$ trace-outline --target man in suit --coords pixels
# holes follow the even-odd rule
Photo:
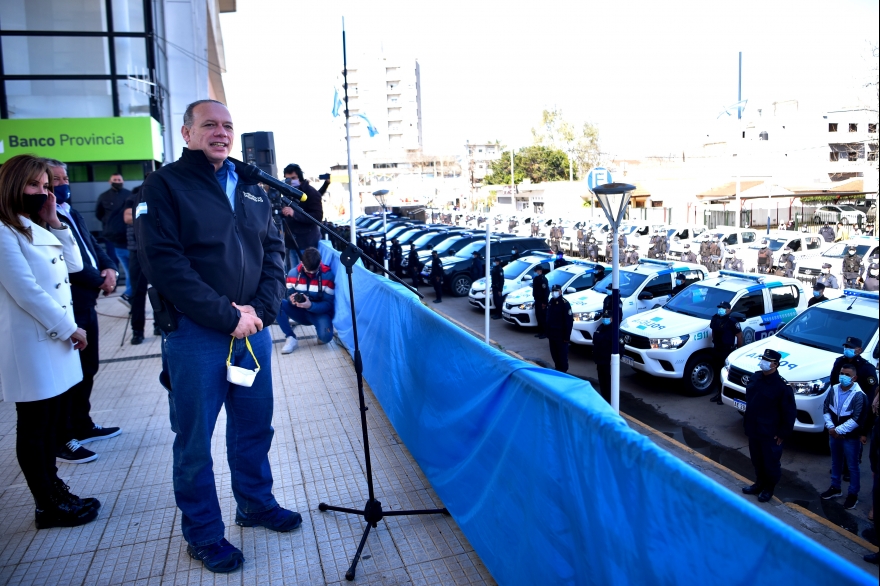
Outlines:
[[[114,291],[118,274],[116,266],[90,233],[82,216],[69,205],[70,191],[66,165],[61,161],[46,159],[51,169],[58,216],[70,226],[83,258],[83,270],[70,275],[72,302],[75,320],[78,326],[86,331],[89,344],[79,355],[84,378],[68,392],[70,403],[58,433],[59,450],[56,454],[59,460],[70,463],[82,463],[95,460],[98,456],[81,444],[117,436],[122,433],[120,427],[103,427],[95,424],[89,414],[91,408],[90,399],[95,376],[99,365],[99,336],[96,300],[102,290],[106,296]]]

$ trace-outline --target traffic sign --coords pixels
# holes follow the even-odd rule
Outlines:
[[[593,190],[595,187],[611,183],[613,182],[612,177],[609,171],[602,167],[596,167],[589,171],[587,179],[589,189]]]

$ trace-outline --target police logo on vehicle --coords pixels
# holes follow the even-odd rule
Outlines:
[[[629,343],[631,339],[630,335],[625,335],[624,338],[625,343]]]
[[[751,377],[750,375],[743,375],[741,381],[742,379],[742,383],[745,385],[749,384]]]

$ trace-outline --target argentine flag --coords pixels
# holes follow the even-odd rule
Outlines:
[[[334,104],[332,110],[332,114],[334,118],[339,116],[340,109],[343,105],[343,101],[339,95],[338,89],[334,87]]]
[[[372,124],[366,116],[365,114],[360,113],[355,115],[361,118],[365,121],[367,125],[367,129],[370,137],[376,136],[379,132]]]

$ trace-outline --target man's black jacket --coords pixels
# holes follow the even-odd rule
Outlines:
[[[547,309],[547,317],[545,327],[545,332],[549,340],[554,341],[569,341],[573,327],[573,317],[570,303],[565,298],[560,296],[549,301]]]
[[[612,325],[600,324],[593,336],[593,348],[592,353],[594,361],[597,365],[602,365],[609,366],[611,361],[612,349],[612,344],[614,332]]]
[[[283,243],[271,218],[271,207],[267,195],[257,184],[245,179],[244,166],[236,163],[239,178],[235,193],[235,211],[216,178],[213,166],[201,151],[184,150],[181,159],[149,175],[142,186],[135,222],[139,256],[144,274],[159,293],[185,315],[200,325],[230,334],[237,326],[241,313],[231,305],[252,305],[266,327],[272,323],[279,310],[285,276],[282,263]]]
[[[106,269],[117,271],[117,266],[110,258],[88,230],[85,220],[75,209],[71,208],[68,214],[63,213],[59,214],[75,224],[76,230],[72,231],[78,246],[82,254],[83,270],[69,274],[73,305],[75,314],[87,312],[96,305],[96,300],[100,292],[100,287],[105,280],[100,273]],[[86,251],[87,249],[98,264],[97,268],[92,264]]]
[[[493,265],[490,273],[491,283],[491,288],[493,291],[502,292],[504,284],[505,279],[504,278],[503,270],[500,265]]]
[[[767,375],[762,372],[756,372],[752,377],[746,388],[746,400],[747,406],[743,419],[745,434],[751,438],[772,438],[777,437],[785,439],[792,434],[797,412],[793,390],[777,372]]]
[[[98,199],[95,213],[97,219],[103,223],[103,237],[117,247],[126,249],[127,243],[127,225],[124,221],[125,202],[132,195],[131,191],[124,188],[119,190],[110,189],[101,194]]]
[[[538,308],[538,304],[547,304],[550,296],[550,291],[549,284],[546,277],[543,275],[536,275],[532,281],[532,291],[536,312]]]
[[[320,222],[323,220],[323,212],[322,197],[320,193],[312,187],[307,180],[303,180],[297,188],[307,196],[306,201],[300,203],[299,205],[302,210]],[[290,237],[288,231],[295,235],[308,233],[315,229],[315,225],[306,218],[299,215],[295,212],[294,218],[285,216],[283,218],[287,228],[285,231],[285,245],[292,250],[294,247],[293,241]],[[301,242],[299,246],[303,246]]]

